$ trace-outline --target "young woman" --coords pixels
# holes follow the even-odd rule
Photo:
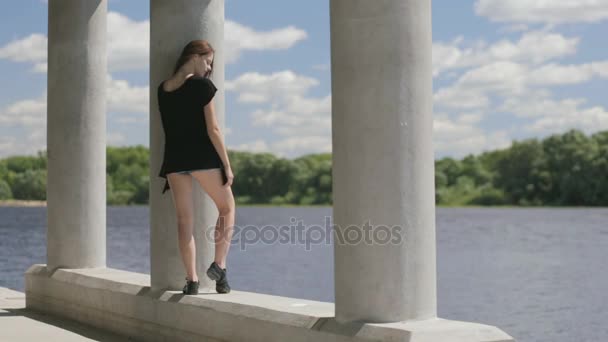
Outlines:
[[[193,40],[186,45],[176,63],[172,76],[158,85],[158,101],[165,138],[165,145],[163,161],[159,176],[167,179],[163,192],[170,188],[177,215],[179,246],[187,274],[183,294],[198,294],[199,281],[195,265],[196,250],[193,235],[193,222],[192,179],[194,178],[213,200],[219,211],[219,215],[215,229],[215,257],[206,273],[211,279],[216,281],[216,291],[221,294],[230,292],[227,276],[226,259],[232,235],[235,218],[235,203],[231,187],[234,178],[223,138],[215,116],[213,97],[217,89],[209,77],[213,70],[214,50],[207,40]]]

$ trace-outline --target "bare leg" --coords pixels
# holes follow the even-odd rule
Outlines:
[[[223,185],[220,170],[198,170],[192,172],[192,176],[197,180],[203,189],[207,192],[218,208],[219,216],[216,223],[215,232],[215,262],[222,268],[226,268],[226,260],[232,237],[235,220],[235,202],[231,188]]]
[[[177,217],[178,229],[178,238],[181,257],[187,273],[187,278],[194,281],[198,280],[196,269],[196,250],[195,241],[193,237],[193,224],[194,220],[193,215],[192,186],[192,177],[188,174],[171,173],[167,175],[172,195]]]
[[[234,206],[232,209],[228,209],[220,211],[216,225],[215,244],[216,244],[215,253],[215,260],[221,268],[226,268],[226,260],[232,237],[235,218],[235,211]]]

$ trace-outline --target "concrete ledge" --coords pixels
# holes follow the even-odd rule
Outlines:
[[[151,292],[149,275],[108,268],[58,269],[51,275],[44,264],[34,264],[25,273],[26,293],[26,307],[77,321],[142,341],[313,341],[414,341],[418,342],[437,341],[488,341],[499,342],[514,341],[510,336],[495,327],[474,323],[436,319],[390,323],[358,323],[340,324],[334,320],[334,303],[329,303],[233,290],[228,294],[219,294],[210,288],[202,288],[198,296],[187,296],[178,291]]]
[[[6,288],[0,287],[0,341],[6,342],[11,341],[50,341],[73,342],[93,342],[98,341],[129,342],[131,340],[121,335],[119,335],[71,320],[26,309],[25,306],[25,293],[16,291]]]

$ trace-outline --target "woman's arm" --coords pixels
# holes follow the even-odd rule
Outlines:
[[[223,163],[226,170],[231,170],[227,152],[222,134],[219,126],[216,119],[214,107],[214,103],[213,98],[208,104],[204,106],[204,113],[207,130],[208,135]]]

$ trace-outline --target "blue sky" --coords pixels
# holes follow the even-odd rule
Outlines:
[[[446,156],[458,157],[509,146],[512,140],[545,136],[576,128],[588,133],[608,129],[608,100],[605,94],[608,75],[608,54],[603,37],[608,31],[608,0],[461,0],[433,0],[433,55],[434,127],[433,140],[436,159]],[[315,152],[331,152],[331,94],[329,18],[329,1],[225,0],[226,96],[226,142],[230,150],[266,151],[289,158]],[[33,154],[46,147],[46,91],[47,5],[44,0],[7,1],[0,13],[0,71],[3,75],[0,96],[0,157]],[[108,0],[108,92],[107,137],[108,145],[123,146],[149,143],[149,45],[149,0]]]

